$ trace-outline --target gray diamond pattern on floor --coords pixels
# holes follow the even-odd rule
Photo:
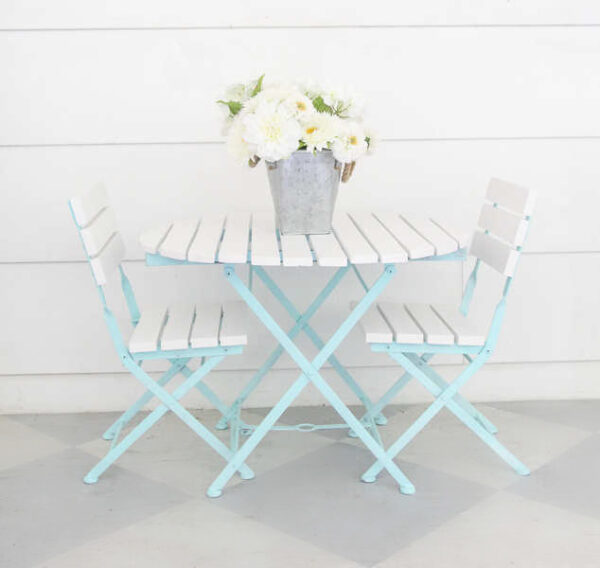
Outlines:
[[[534,475],[521,479],[508,489],[527,498],[551,504],[577,513],[592,516],[600,520],[600,493],[597,489],[597,484],[600,477],[600,434],[594,434],[573,448],[563,453],[556,459],[536,471]]]
[[[189,499],[190,497],[171,487],[156,482],[114,466],[102,479],[101,483],[87,485],[82,482],[83,475],[92,467],[96,460],[91,456],[77,449],[66,449],[51,456],[0,472],[1,501],[0,528],[0,566],[14,568],[28,567],[67,549],[150,516]]]
[[[347,437],[346,432],[276,432],[269,434],[248,461],[258,474],[255,480],[240,482],[235,476],[220,499],[210,500],[203,493],[225,462],[170,413],[93,486],[83,485],[81,478],[109,446],[100,437],[116,413],[57,415],[0,416],[0,566],[10,568],[163,567],[173,563],[180,567],[278,568],[282,565],[345,568],[369,567],[502,568],[506,566],[555,568],[596,566],[600,551],[600,501],[594,488],[600,475],[600,401],[550,401],[542,402],[491,403],[477,406],[500,427],[499,438],[534,470],[529,478],[519,478],[448,413],[443,413],[399,455],[398,462],[417,487],[417,495],[403,496],[385,471],[376,484],[361,484],[359,476],[374,459],[358,441]],[[380,432],[388,445],[422,412],[424,405],[387,408],[390,421]],[[330,407],[294,407],[284,416],[283,423],[339,422]],[[219,417],[215,411],[193,411],[210,428]],[[246,410],[250,422],[258,422],[265,410]],[[228,431],[217,434],[227,442]]]
[[[242,515],[250,517],[349,559],[369,565],[384,559],[405,545],[491,494],[492,490],[477,484],[411,464],[400,463],[406,475],[418,484],[418,493],[413,496],[402,495],[389,475],[382,473],[377,483],[365,484],[358,481],[360,476],[374,460],[368,451],[343,444],[335,444],[312,453],[265,474],[251,483],[234,487],[216,503]]]
[[[121,414],[117,412],[107,412],[105,413],[50,414],[34,414],[14,415],[10,418],[70,445],[76,446],[101,437],[104,432]]]
[[[598,400],[552,400],[550,401],[528,401],[506,402],[486,403],[490,406],[526,415],[540,419],[594,432],[600,432],[600,404]]]

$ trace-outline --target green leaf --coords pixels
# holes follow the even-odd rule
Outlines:
[[[250,97],[253,97],[257,95],[262,89],[262,85],[265,74],[264,74],[259,77]]]
[[[325,112],[332,115],[334,114],[334,109],[330,106],[325,103],[321,95],[315,97],[312,102],[315,109],[319,112]]]
[[[228,101],[218,100],[217,103],[227,105],[232,116],[234,116],[240,112],[243,107],[242,103],[237,101]]]

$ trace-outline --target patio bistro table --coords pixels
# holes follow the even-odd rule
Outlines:
[[[388,212],[338,213],[334,216],[332,233],[320,235],[279,235],[272,213],[254,213],[206,214],[202,218],[168,222],[144,232],[140,237],[148,266],[194,264],[223,264],[226,278],[252,311],[279,343],[230,408],[218,400],[214,401],[223,415],[217,427],[222,429],[231,426],[234,455],[209,488],[207,494],[212,497],[220,497],[223,487],[270,429],[314,430],[321,428],[350,428],[395,479],[403,493],[414,493],[414,487],[397,465],[386,455],[376,426],[385,423],[385,418],[333,353],[388,284],[396,272],[396,264],[422,260],[465,260],[468,234],[438,220]],[[240,408],[245,400],[275,363],[285,350],[299,367],[301,374],[257,427],[242,423],[249,437],[239,448]],[[333,276],[302,314],[265,271],[265,266],[307,267],[318,266],[337,268]],[[308,322],[350,269],[355,274],[364,290],[364,296],[353,305],[348,315],[328,341],[323,341]],[[338,425],[299,424],[294,426],[276,426],[278,419],[309,382],[313,383],[345,422]],[[356,418],[318,371],[328,361],[365,407],[367,413],[360,419]],[[287,334],[252,292],[252,273],[260,279],[296,322]],[[300,332],[305,332],[320,352],[311,362],[293,341]],[[367,285],[356,265],[379,264],[383,269],[372,286]],[[235,265],[250,264],[248,285],[237,275]]]

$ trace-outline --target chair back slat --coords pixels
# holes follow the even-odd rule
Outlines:
[[[124,241],[119,233],[114,233],[101,251],[95,257],[90,258],[90,262],[94,276],[98,285],[101,286],[105,284],[113,273],[117,270],[124,257],[125,251]]]
[[[492,178],[489,183],[486,195],[487,200],[524,217],[532,214],[535,199],[534,192],[526,188],[496,178]]]
[[[101,251],[108,241],[118,230],[116,219],[113,210],[106,206],[94,219],[88,226],[80,231],[83,242],[89,257],[93,257]]]
[[[82,242],[93,272],[97,284],[102,287],[117,269],[124,258],[125,252],[124,242],[119,232],[115,217],[110,205],[107,193],[103,185],[98,185],[86,194],[74,197],[70,201],[71,210],[81,237]]]
[[[101,210],[109,206],[109,199],[105,188],[103,184],[98,184],[95,188],[86,194],[75,197],[70,200],[71,207],[76,221],[80,228],[84,228],[91,223]]]
[[[484,230],[505,241],[511,245],[516,247],[522,245],[525,239],[529,222],[522,217],[505,210],[485,203],[481,211],[478,223],[479,227]]]
[[[519,252],[514,249],[509,245],[499,240],[490,234],[477,231],[473,238],[470,251],[473,255],[484,262],[488,265],[507,277],[512,277],[514,273],[519,256]]]

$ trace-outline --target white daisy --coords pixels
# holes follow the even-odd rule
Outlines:
[[[361,156],[366,153],[368,146],[365,138],[365,134],[361,125],[358,122],[344,121],[344,128],[336,137],[332,144],[332,148],[334,156],[340,163],[351,163]]]
[[[297,150],[301,134],[299,122],[281,105],[263,100],[252,113],[245,114],[242,120],[244,127],[244,139],[251,146],[256,148],[256,154],[267,161],[275,161],[289,157],[293,151]]]
[[[282,103],[289,111],[294,116],[302,120],[303,117],[313,114],[315,110],[313,106],[312,101],[298,90],[295,90],[284,99]]]
[[[302,132],[301,139],[306,144],[308,152],[320,151],[325,148],[327,148],[329,143],[334,139],[339,128],[339,119],[326,113],[318,113],[314,112],[309,115],[301,119]]]

